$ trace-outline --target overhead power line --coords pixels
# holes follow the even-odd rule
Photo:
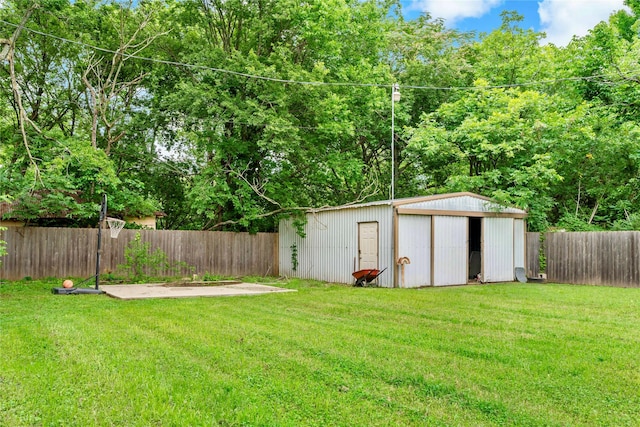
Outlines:
[[[341,86],[378,87],[391,87],[392,85],[386,84],[339,82],[302,81],[270,77],[257,75],[202,65],[145,57],[137,55],[132,55],[74,40],[73,40],[25,27],[24,30],[29,32],[65,42],[77,45],[101,52],[122,55],[123,57],[167,65],[179,66],[189,68],[199,69],[234,75],[249,78],[276,82],[281,83],[308,85]],[[15,27],[18,25],[0,19],[0,23]]]
[[[243,77],[250,79],[260,80],[288,84],[315,86],[369,87],[392,88],[394,83],[389,84],[348,82],[304,81],[271,77],[258,75],[208,66],[160,59],[128,54],[121,52],[58,36],[26,27],[22,30],[46,37],[106,53],[122,55],[124,57],[149,62],[215,72]],[[511,84],[478,86],[447,86],[398,85],[400,89],[428,90],[455,91],[467,91],[524,87],[554,84],[562,82],[598,80],[609,76],[602,74],[600,75],[568,77]],[[0,23],[17,28],[17,24],[6,21],[0,19]]]

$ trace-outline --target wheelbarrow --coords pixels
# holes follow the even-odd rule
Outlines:
[[[377,278],[380,274],[386,270],[386,267],[382,270],[374,269],[363,269],[352,273],[352,275],[356,280],[354,286],[359,287],[365,286]]]

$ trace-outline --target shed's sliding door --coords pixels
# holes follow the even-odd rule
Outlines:
[[[468,217],[433,216],[433,286],[457,285],[466,284],[468,272],[467,247],[468,221]]]
[[[514,218],[484,218],[483,259],[483,280],[487,282],[509,282],[514,280],[514,231]]]
[[[398,231],[399,235],[398,254],[399,258],[406,258],[411,262],[402,266],[396,266],[398,269],[398,286],[410,288],[414,287],[429,286],[431,283],[431,217],[418,215],[398,215]]]

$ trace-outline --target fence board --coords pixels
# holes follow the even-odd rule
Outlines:
[[[171,262],[183,262],[195,268],[195,273],[201,275],[206,273],[225,276],[278,275],[278,235],[273,233],[258,233],[254,235],[246,233],[166,230],[125,230],[121,231],[117,239],[109,238],[109,229],[102,232],[101,273],[115,272],[117,266],[125,262],[124,252],[127,246],[139,231],[142,242],[148,242],[152,251],[159,247]],[[8,255],[2,258],[0,269],[0,279],[17,280],[26,277],[38,278],[53,277],[90,277],[95,273],[97,242],[97,229],[85,229],[23,227],[9,227],[6,231],[0,232],[0,239],[7,241]],[[190,269],[183,269],[179,274],[191,274]],[[174,275],[169,271],[165,271],[164,275]]]
[[[538,277],[541,272],[540,269],[539,256],[540,246],[540,233],[534,232],[526,232],[526,258],[527,256],[526,265],[527,277]]]

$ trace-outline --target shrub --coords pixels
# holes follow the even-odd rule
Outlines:
[[[195,268],[183,262],[170,262],[167,257],[166,253],[159,248],[151,252],[150,242],[142,242],[140,233],[137,232],[134,239],[128,243],[124,253],[125,263],[118,265],[116,269],[119,273],[123,274],[128,280],[134,283],[139,283],[147,281],[153,277],[158,277],[166,274],[175,275],[186,269],[194,272]]]
[[[7,254],[6,246],[6,242],[2,240],[0,240],[0,257],[1,257]],[[0,232],[6,230],[6,228],[4,227],[0,227]],[[2,264],[2,260],[0,260],[0,267]]]

